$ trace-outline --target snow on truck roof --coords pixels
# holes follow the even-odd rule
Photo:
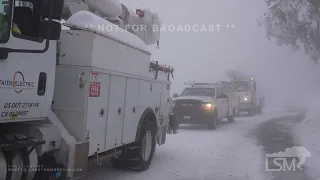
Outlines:
[[[98,34],[100,34],[107,37],[111,39],[114,39],[120,41],[120,42],[133,47],[134,48],[141,50],[149,54],[151,54],[151,52],[146,44],[138,37],[124,29],[90,12],[86,11],[79,11],[71,16],[66,22],[66,26],[78,28],[80,29],[92,31]]]

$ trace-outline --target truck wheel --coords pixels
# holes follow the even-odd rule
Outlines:
[[[259,104],[258,108],[257,109],[257,113],[260,114],[262,113],[262,104]]]
[[[133,152],[131,156],[128,160],[128,167],[131,169],[138,171],[143,171],[148,169],[150,165],[153,158],[156,147],[156,125],[154,125],[152,121],[152,116],[151,118],[149,114],[144,119],[144,123],[143,121],[142,125],[140,133],[139,140],[135,143],[138,148],[134,151],[131,152]]]
[[[131,169],[137,171],[143,171],[148,169],[150,165],[154,155],[156,147],[156,125],[153,125],[152,121],[150,116],[147,115],[144,120],[142,124],[142,126],[140,132],[139,140],[132,145],[128,147],[125,147],[123,153],[117,158],[112,158],[111,161],[112,166],[117,169]]]
[[[208,129],[215,130],[217,128],[217,124],[218,118],[216,110],[215,109],[214,114],[213,120],[210,120],[208,125]]]
[[[227,118],[227,120],[229,123],[233,123],[234,121],[234,115],[229,115]]]
[[[254,111],[253,107],[252,109],[248,110],[248,114],[249,116],[253,116],[254,112]]]
[[[120,157],[116,158],[115,157],[111,158],[111,165],[114,167],[112,168],[119,169],[125,169],[126,167],[126,160],[123,154],[121,154]]]

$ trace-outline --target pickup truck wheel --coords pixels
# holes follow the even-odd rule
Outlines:
[[[208,129],[215,130],[217,128],[217,124],[218,118],[216,110],[214,112],[213,119],[209,121],[208,128]]]

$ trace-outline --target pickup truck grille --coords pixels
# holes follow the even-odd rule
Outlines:
[[[175,104],[174,111],[176,114],[198,114],[196,113],[202,112],[202,110],[201,106],[202,102],[198,100],[176,100]]]

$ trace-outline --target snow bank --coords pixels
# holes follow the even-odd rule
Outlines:
[[[305,164],[307,166],[309,175],[315,179],[320,179],[319,162],[320,164],[320,113],[319,111],[311,113],[310,111],[309,110],[310,116],[303,121],[296,129],[296,135],[299,136],[300,140],[301,141],[303,146],[311,153],[311,157],[307,158],[307,160]]]
[[[150,53],[150,51],[146,44],[138,37],[124,29],[123,29],[116,25],[92,13],[85,11],[79,11],[73,15],[66,21],[66,25],[68,26],[95,32],[104,36],[108,37],[108,38],[117,40],[121,42]]]
[[[303,103],[305,112],[306,112],[306,116],[302,123],[297,126],[295,130],[295,133],[304,147],[311,153],[311,157],[308,158],[305,164],[307,166],[309,174],[314,178],[312,179],[320,179],[320,173],[319,169],[320,159],[320,93],[318,92],[310,92],[307,94],[305,94],[305,101],[301,103]]]

